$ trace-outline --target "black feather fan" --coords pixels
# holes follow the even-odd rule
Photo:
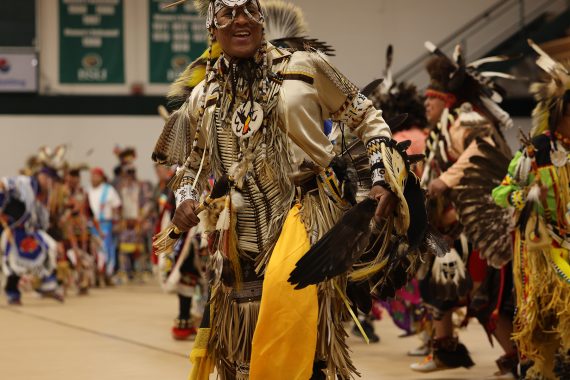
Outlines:
[[[292,284],[296,285],[295,289],[302,289],[312,284],[316,284],[348,271],[363,252],[369,240],[371,219],[374,215],[377,205],[377,200],[367,198],[347,211],[336,225],[332,228],[297,262],[296,267],[291,273],[288,281]]]

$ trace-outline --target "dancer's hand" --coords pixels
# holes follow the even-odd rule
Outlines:
[[[389,217],[394,211],[398,200],[395,194],[394,194],[389,190],[379,185],[374,185],[370,191],[369,197],[378,201],[378,203],[374,217],[376,222],[380,223],[382,219]]]
[[[189,199],[184,201],[176,208],[172,222],[177,229],[181,232],[186,232],[195,226],[199,224],[200,220],[196,214],[196,210],[200,203],[194,200]]]

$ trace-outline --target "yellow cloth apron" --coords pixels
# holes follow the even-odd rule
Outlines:
[[[318,302],[316,285],[300,290],[295,290],[287,280],[296,263],[309,249],[310,245],[306,230],[301,220],[300,206],[297,205],[290,210],[267,267],[265,275],[259,316],[253,338],[250,371],[250,380],[306,380],[311,378],[316,348],[317,336]]]

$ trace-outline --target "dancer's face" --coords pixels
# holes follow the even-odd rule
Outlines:
[[[429,124],[435,124],[440,121],[441,116],[444,110],[446,105],[444,101],[437,97],[432,96],[428,96],[425,100],[424,104],[426,111],[426,117]]]
[[[93,187],[97,187],[103,182],[103,178],[100,174],[91,172],[91,183]]]
[[[54,182],[53,178],[48,175],[44,173],[39,173],[37,176],[38,183],[42,192],[45,192],[50,190],[53,186]]]
[[[261,23],[261,12],[257,6],[256,2],[251,1],[245,5],[237,8],[227,7],[222,8],[215,16],[217,25],[221,27],[214,29],[214,37],[219,43],[225,54],[233,58],[249,58],[253,57],[261,45],[263,37],[263,27]]]
[[[69,186],[73,189],[79,187],[80,181],[80,177],[76,175],[68,174],[66,177],[66,181],[68,185]]]

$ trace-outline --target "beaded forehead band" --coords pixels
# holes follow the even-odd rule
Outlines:
[[[236,11],[238,7],[243,7],[243,10],[247,17],[255,22],[259,23],[263,23],[263,16],[260,5],[258,0],[216,0],[210,2],[207,13],[206,23],[206,27],[209,29],[215,27],[219,29],[228,26],[235,19],[236,15]],[[232,8],[233,10],[231,20],[228,24],[220,24],[214,15],[224,8]],[[258,9],[259,15],[257,18],[251,14],[250,10],[245,6],[250,3],[256,4]]]
[[[202,16],[206,16],[206,25],[207,29],[211,29],[213,27],[222,28],[228,25],[218,25],[215,16],[217,13],[225,7],[233,8],[232,23],[236,15],[236,8],[240,7],[244,7],[244,12],[248,18],[258,23],[263,23],[264,19],[263,12],[259,0],[194,0],[195,7]],[[254,3],[258,7],[259,17],[255,18],[245,6],[250,3]],[[186,2],[188,0],[178,0],[163,7],[166,8],[170,8]]]

